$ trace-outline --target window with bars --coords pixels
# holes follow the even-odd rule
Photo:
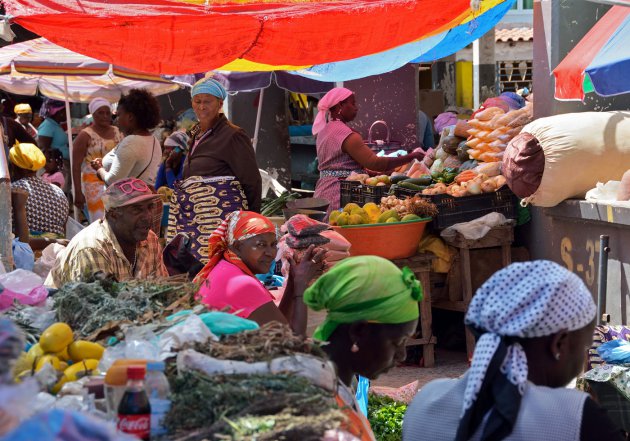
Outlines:
[[[533,70],[532,68],[533,64],[532,60],[513,60],[511,61],[501,61],[496,63],[496,69],[497,77],[496,81],[497,85],[497,90],[501,93],[507,91],[514,91],[526,87],[531,91],[533,80],[532,76]]]

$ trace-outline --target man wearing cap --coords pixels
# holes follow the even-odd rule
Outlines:
[[[112,276],[119,282],[133,279],[142,280],[168,276],[162,257],[162,251],[157,237],[150,229],[155,205],[159,197],[141,179],[127,178],[113,183],[104,194],[105,218],[92,223],[71,240],[66,249],[57,260],[46,282],[47,286],[60,287],[67,283],[82,280],[100,271]]]
[[[21,103],[23,104],[18,104],[14,107],[14,111],[17,116],[15,121],[18,122],[31,137],[36,138],[37,136],[37,130],[31,123],[33,115],[31,106],[27,103]]]

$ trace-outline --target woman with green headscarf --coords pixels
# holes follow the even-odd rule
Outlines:
[[[317,280],[304,294],[304,303],[315,311],[327,310],[326,320],[315,330],[314,338],[329,343],[324,349],[336,366],[338,376],[343,384],[339,391],[338,401],[351,409],[351,432],[362,440],[374,440],[368,421],[359,413],[354,395],[349,389],[356,374],[371,379],[376,379],[406,357],[405,343],[415,333],[419,315],[418,303],[422,298],[422,287],[411,270],[406,267],[402,270],[386,259],[374,256],[362,256],[345,259]]]

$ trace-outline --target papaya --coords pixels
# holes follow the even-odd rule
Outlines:
[[[42,350],[47,353],[57,353],[62,351],[73,341],[73,333],[71,328],[65,323],[55,323],[46,329],[41,335],[39,342],[39,344]]]
[[[93,371],[97,369],[100,360],[91,359],[87,359],[74,364],[68,367],[64,372],[64,377],[69,381],[75,381],[87,375],[91,375]]]
[[[42,369],[46,364],[51,364],[54,369],[56,370],[60,370],[61,366],[61,364],[60,359],[53,355],[45,355],[38,359],[38,361],[35,370],[38,371]]]
[[[356,208],[361,208],[355,203],[350,203],[346,205],[343,210],[346,213],[351,214],[352,210]]]
[[[401,221],[404,222],[420,220],[421,218],[418,216],[414,214],[408,214],[402,218]]]
[[[395,223],[400,222],[394,217],[390,217],[392,218],[387,219],[386,223]]]
[[[352,214],[349,216],[348,225],[362,225],[364,220],[362,216],[357,214]]]
[[[34,345],[28,350],[27,354],[34,359],[35,358],[44,355],[44,352],[41,347],[39,343],[38,343]]]
[[[350,217],[349,213],[345,212],[339,215],[336,221],[338,226],[343,226],[348,225],[349,217]]]
[[[377,220],[381,213],[381,209],[374,203],[366,203],[363,208],[365,212],[366,212],[369,219],[369,223],[376,223]]]
[[[99,344],[86,341],[79,340],[70,344],[68,348],[68,354],[70,355],[70,359],[74,362],[78,362],[87,359],[96,359],[100,360],[103,354],[104,350],[103,346]]]
[[[337,225],[337,220],[341,214],[341,212],[334,210],[336,211],[332,211],[329,217],[329,224],[332,225]]]
[[[396,210],[389,210],[384,212],[377,218],[377,223],[385,223],[389,218],[393,217],[397,217],[397,213]]]

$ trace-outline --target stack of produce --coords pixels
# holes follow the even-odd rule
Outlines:
[[[422,195],[430,196],[435,195],[446,194],[455,197],[459,197],[489,193],[497,191],[506,184],[506,178],[500,174],[500,169],[501,163],[495,162],[496,163],[481,164],[473,170],[465,170],[456,175],[453,182],[449,184],[442,182],[437,182],[422,190]]]
[[[217,342],[210,340],[183,348],[177,359],[177,370],[171,369],[167,371],[172,388],[171,407],[165,422],[172,440],[230,439],[272,440],[289,439],[323,439],[326,432],[348,423],[347,413],[340,409],[335,398],[335,390],[328,389],[312,380],[311,376],[315,371],[324,374],[321,378],[335,378],[333,367],[326,362],[322,349],[311,340],[295,335],[288,326],[273,321],[257,330],[226,336]],[[287,359],[297,357],[302,366],[273,373],[274,360]]]
[[[468,130],[470,136],[466,142],[468,148],[467,152],[470,158],[483,162],[498,162],[502,161],[504,152],[510,140],[520,133],[524,125],[532,121],[533,113],[533,109],[530,102],[524,107],[517,110],[513,110],[506,113],[501,109],[497,107],[490,107],[479,112],[468,122],[472,128]]]
[[[14,368],[15,380],[18,382],[32,375],[40,370],[47,364],[51,365],[58,373],[58,383],[52,388],[51,393],[57,393],[65,383],[77,380],[82,377],[89,375],[96,369],[105,349],[100,344],[81,340],[74,340],[74,333],[68,324],[59,322],[50,326],[42,333],[38,343],[32,346],[28,352],[23,352],[18,359]]]
[[[114,335],[121,337],[120,326],[124,324],[140,325],[159,320],[183,309],[190,309],[194,302],[194,297],[199,285],[187,282],[159,281],[132,281],[120,283],[105,279],[87,283],[80,282],[67,284],[57,291],[53,299],[57,320],[68,324],[82,338],[89,341],[100,341]]]
[[[367,203],[362,207],[353,203],[347,204],[342,211],[336,211],[331,213],[330,220],[331,225],[337,226],[378,224],[416,221],[425,218],[434,216],[437,212],[435,205],[423,198],[418,197],[403,199],[399,199],[394,196],[389,196],[382,198],[380,207],[374,203]]]

